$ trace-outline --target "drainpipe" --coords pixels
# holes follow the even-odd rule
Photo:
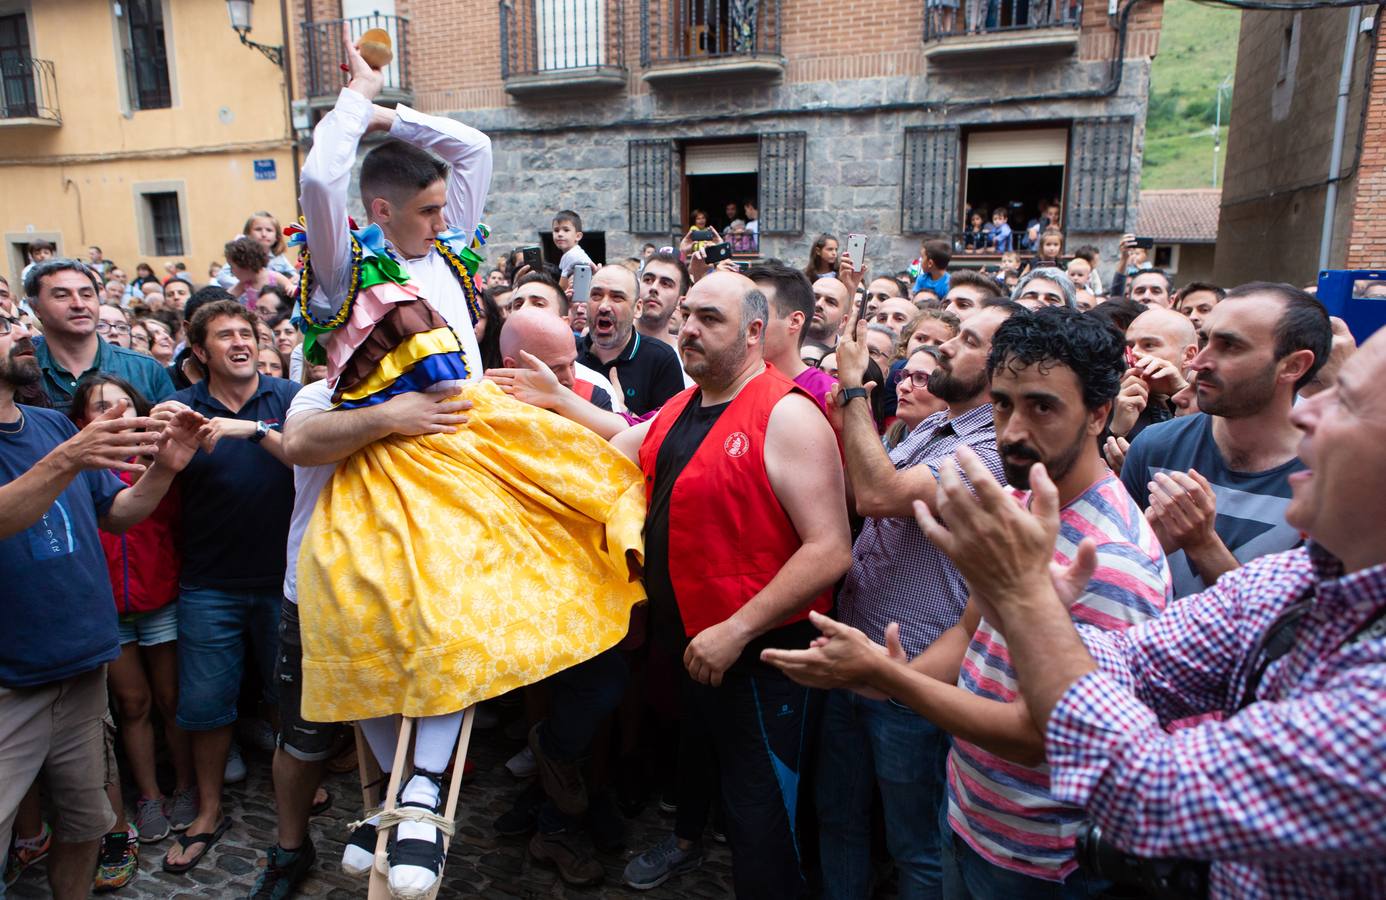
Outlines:
[[[1349,11],[1346,37],[1343,52],[1336,106],[1334,131],[1329,168],[1318,267],[1321,272],[1329,267],[1331,247],[1333,241],[1339,178],[1341,170],[1349,95],[1350,94],[1356,41],[1361,19],[1361,7],[1352,7]]]

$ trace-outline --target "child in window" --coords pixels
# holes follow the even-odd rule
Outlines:
[[[1013,249],[1013,232],[1008,222],[1009,210],[1004,207],[996,207],[992,212],[991,246],[992,252],[1005,254]]]

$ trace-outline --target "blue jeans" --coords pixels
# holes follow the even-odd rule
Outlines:
[[[830,691],[823,715],[817,777],[817,794],[824,897],[828,900],[859,900],[870,895],[872,869],[870,855],[872,783],[879,786],[883,804],[887,847],[899,870],[899,896],[904,900],[941,897],[939,809],[945,798],[945,765],[948,749],[947,735],[924,718],[896,702],[870,700],[847,690]]]
[[[178,651],[179,685],[177,724],[187,731],[208,731],[234,723],[248,648],[265,688],[267,703],[277,704],[275,665],[278,653],[278,631],[282,594],[279,589],[263,591],[225,591],[183,587],[180,592],[178,622]]]
[[[1108,881],[1092,877],[1082,869],[1075,870],[1062,883],[1044,880],[997,866],[980,855],[950,828],[947,822],[946,804],[940,816],[945,833],[943,860],[943,886],[947,900],[990,900],[995,897],[1010,900],[1085,900],[1102,896],[1112,885]]]

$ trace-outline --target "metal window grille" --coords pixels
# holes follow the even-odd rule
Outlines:
[[[1134,129],[1134,118],[1129,116],[1081,119],[1074,122],[1070,151],[1071,155],[1067,204],[1067,228],[1077,231],[1125,231],[1128,222]]]
[[[636,234],[664,234],[676,227],[673,211],[673,141],[666,139],[632,140],[628,142],[629,166],[629,232]]]
[[[139,110],[171,107],[171,90],[166,49],[162,5],[161,0],[127,0],[125,9],[129,38],[128,47],[125,51],[127,83],[131,108]]]
[[[622,0],[500,0],[501,58],[503,78],[569,70],[619,68],[624,66],[622,25],[624,20]]]
[[[145,195],[154,242],[154,251],[156,256],[180,256],[184,254],[184,248],[178,194],[174,192],[163,192]]]
[[[642,67],[700,59],[742,56],[779,56],[781,52],[781,0],[641,0],[641,63]]]
[[[805,131],[761,134],[759,145],[759,172],[758,191],[760,203],[760,233],[765,234],[800,234],[804,228],[804,204],[806,173],[805,151],[806,139]]]
[[[902,182],[902,231],[916,234],[938,232],[951,234],[959,229],[958,185],[959,181],[959,128],[952,125],[932,125],[905,128],[904,167]]]

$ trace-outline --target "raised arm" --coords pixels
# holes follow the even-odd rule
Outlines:
[[[442,158],[450,168],[444,217],[449,226],[470,231],[480,223],[492,176],[493,160],[491,141],[485,134],[454,119],[424,114],[401,104],[394,111],[394,120],[389,130],[390,136],[431,152]]]

